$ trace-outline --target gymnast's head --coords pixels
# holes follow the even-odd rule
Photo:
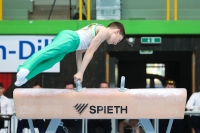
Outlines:
[[[176,84],[174,80],[166,80],[165,84],[165,88],[176,88]]]
[[[125,36],[125,30],[123,24],[119,22],[114,22],[110,23],[107,27],[110,31],[110,35],[109,38],[106,39],[107,43],[110,44],[116,45],[120,42],[122,41]]]

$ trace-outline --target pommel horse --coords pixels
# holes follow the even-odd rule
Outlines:
[[[34,133],[34,129],[32,119],[52,119],[47,129],[46,133],[55,133],[62,119],[139,119],[138,127],[140,126],[148,133],[156,133],[149,119],[170,119],[166,133],[170,133],[172,123],[174,119],[183,119],[186,101],[186,89],[180,89],[182,88],[174,89],[129,89],[125,88],[125,77],[121,77],[121,84],[120,88],[110,88],[106,89],[92,88],[83,88],[79,80],[77,81],[75,89],[47,89],[49,88],[41,89],[34,89],[30,88],[22,89],[14,89],[14,101],[17,119],[28,119],[29,125],[30,125],[31,133]],[[134,129],[132,133],[136,130]]]

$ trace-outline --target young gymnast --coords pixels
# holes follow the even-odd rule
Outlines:
[[[29,80],[38,74],[52,67],[58,62],[59,62],[64,58],[66,54],[76,51],[77,72],[74,76],[74,80],[75,82],[79,79],[82,83],[84,71],[91,60],[93,56],[94,53],[102,42],[106,40],[108,44],[112,44],[116,45],[117,44],[124,38],[125,34],[124,25],[119,22],[112,22],[106,27],[100,24],[95,23],[88,25],[85,27],[76,31],[66,30],[61,31],[53,40],[51,44],[47,45],[46,47],[35,53],[27,60],[21,65],[20,64],[18,68],[17,79],[15,83],[16,86],[20,86],[24,84]],[[84,51],[85,53],[84,57],[82,60],[82,55]]]

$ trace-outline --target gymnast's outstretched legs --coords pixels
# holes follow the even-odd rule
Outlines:
[[[18,67],[17,80],[15,83],[16,86],[20,86],[25,83],[33,77],[42,72],[50,68],[58,62],[62,60],[66,54],[77,50],[80,40],[78,34],[75,32],[74,31],[64,30],[65,31],[61,31],[55,38],[52,43],[47,46],[34,54],[23,64]]]

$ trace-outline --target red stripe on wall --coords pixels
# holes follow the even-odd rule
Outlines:
[[[4,90],[5,88],[4,93],[8,90],[8,89],[10,86],[12,82],[12,74],[10,73],[0,73],[0,84],[1,82],[4,86]]]

